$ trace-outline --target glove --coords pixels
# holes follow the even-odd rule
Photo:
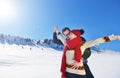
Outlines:
[[[120,35],[118,35],[117,38],[117,40],[120,40]]]

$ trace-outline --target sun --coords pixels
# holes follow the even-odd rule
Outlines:
[[[13,6],[10,2],[0,1],[0,19],[6,19],[4,20],[11,19],[15,18],[16,13],[15,6]]]

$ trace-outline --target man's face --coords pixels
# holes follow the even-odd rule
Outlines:
[[[77,37],[75,34],[68,30],[66,30],[62,33],[66,36],[67,39],[71,40]]]
[[[66,30],[62,33],[67,37],[65,38],[70,39],[71,32],[69,30]]]

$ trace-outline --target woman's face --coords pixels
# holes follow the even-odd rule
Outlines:
[[[71,40],[72,39],[77,37],[75,34],[68,30],[66,30],[62,33],[66,36],[66,38]]]

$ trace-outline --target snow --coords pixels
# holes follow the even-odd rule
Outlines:
[[[0,78],[60,78],[61,74],[59,70],[60,70],[61,60],[62,55],[62,51],[59,51],[48,47],[38,46],[40,47],[30,46],[26,46],[28,45],[23,46],[19,45],[20,46],[13,44],[15,45],[4,44],[0,44]],[[97,52],[93,52],[91,56],[88,60],[89,61],[88,63],[92,72],[95,77],[96,78],[120,78],[120,73],[119,75],[120,69],[119,70],[120,62],[120,54],[119,52],[115,52],[107,50],[106,51],[98,53]]]

